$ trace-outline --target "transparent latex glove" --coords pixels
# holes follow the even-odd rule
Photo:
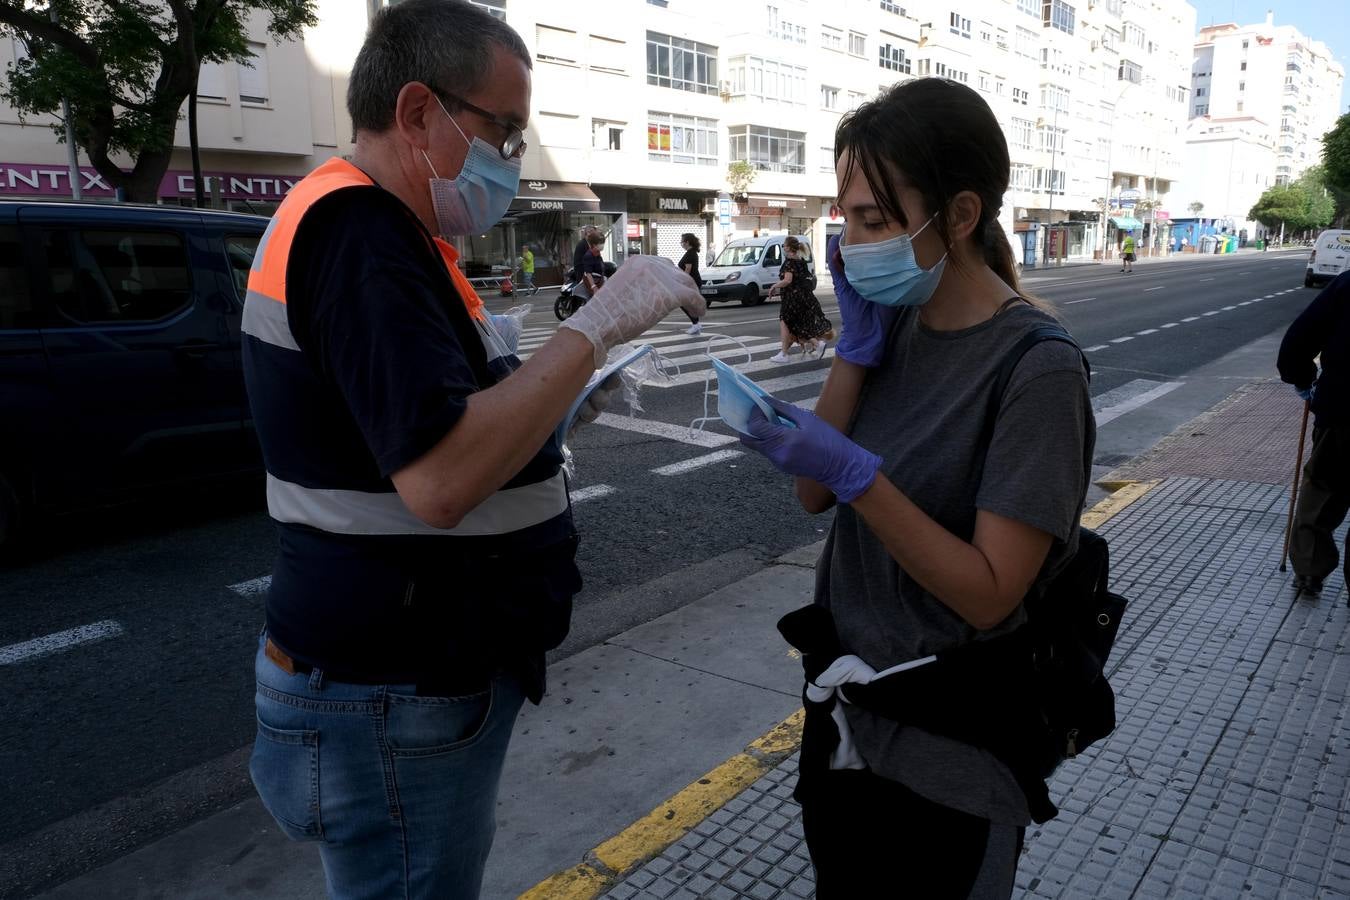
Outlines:
[[[620,372],[615,372],[591,392],[578,410],[576,420],[567,433],[568,441],[581,425],[591,423],[601,414],[607,411],[615,393],[621,390],[623,383]]]
[[[692,316],[701,317],[706,313],[706,304],[690,276],[658,256],[632,256],[615,272],[585,305],[562,323],[560,328],[570,328],[586,336],[595,348],[594,363],[597,369],[605,365],[609,348],[634,339],[648,330],[677,308],[682,308]]]

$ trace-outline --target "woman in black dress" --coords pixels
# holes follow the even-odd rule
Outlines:
[[[680,269],[690,275],[696,285],[701,288],[703,284],[699,271],[699,256],[701,245],[699,238],[693,233],[684,233],[682,237],[682,246],[685,252],[678,265]],[[686,312],[692,323],[686,333],[692,335],[697,335],[701,333],[700,319]]]
[[[805,261],[800,258],[801,243],[795,236],[788,236],[784,243],[787,258],[780,270],[780,279],[770,290],[769,297],[781,291],[780,322],[781,351],[770,360],[776,363],[789,363],[789,352],[793,343],[800,343],[806,352],[817,352],[821,359],[834,335],[832,325],[826,317],[810,286],[811,276]]]

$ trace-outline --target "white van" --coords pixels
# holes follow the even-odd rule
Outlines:
[[[701,291],[707,302],[739,300],[742,305],[751,306],[764,302],[770,289],[779,279],[779,271],[786,257],[783,245],[786,239],[785,234],[763,237],[734,239],[726,244],[710,266],[700,272],[704,282]],[[809,236],[800,236],[802,258],[807,264],[808,270],[815,274]]]
[[[1321,233],[1316,239],[1313,250],[1308,261],[1305,277],[1305,287],[1313,287],[1324,284],[1350,268],[1350,230],[1329,230]]]

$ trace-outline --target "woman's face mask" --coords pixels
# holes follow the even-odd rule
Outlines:
[[[847,234],[841,236],[840,250],[849,283],[866,300],[888,306],[917,306],[926,303],[935,291],[945,269],[946,253],[932,268],[924,269],[915,260],[912,240],[924,231],[938,215],[934,215],[912,235],[902,234],[878,242],[862,244],[847,244]]]

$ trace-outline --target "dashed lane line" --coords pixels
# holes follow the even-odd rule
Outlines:
[[[1109,340],[1109,343],[1113,344],[1117,344],[1122,343],[1133,340],[1135,338],[1132,336],[1124,336]]]
[[[1100,344],[1085,348],[1084,352],[1093,352],[1108,349],[1109,345],[1105,344]]]
[[[738,450],[726,449],[653,469],[650,471],[654,474],[667,477],[680,475],[690,471],[742,456],[743,452]]]
[[[1136,332],[1136,336],[1145,336],[1151,334],[1156,333],[1160,330],[1156,328],[1151,328],[1149,329],[1143,330]]]
[[[1170,322],[1164,324],[1159,327],[1162,329],[1167,329],[1177,327],[1181,323],[1175,322]]]
[[[1162,285],[1151,287],[1144,289],[1144,292],[1149,292],[1163,289],[1166,286]]]
[[[68,629],[22,642],[0,647],[0,666],[23,663],[71,650],[78,646],[119,636],[124,630],[120,623],[112,620],[105,620],[91,624]]]
[[[1202,317],[1207,317],[1216,315],[1220,314],[1221,310],[1213,310],[1202,313]]]
[[[1089,297],[1065,302],[1064,306],[1065,305],[1072,305],[1080,303],[1088,302],[1097,298],[1093,297]]]
[[[1197,316],[1192,316],[1190,317],[1186,317],[1181,320],[1182,323],[1188,323],[1193,322],[1198,320],[1200,318]]]

